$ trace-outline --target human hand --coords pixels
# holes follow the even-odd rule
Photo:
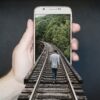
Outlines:
[[[27,28],[20,41],[16,47],[15,48],[13,52],[12,59],[12,69],[16,80],[20,82],[23,82],[24,79],[27,74],[31,69],[33,66],[33,60],[34,62],[33,57],[33,48],[32,44],[33,46],[33,40],[34,34],[33,30],[34,32],[33,27],[33,22],[32,20],[28,20],[27,24]],[[72,49],[73,50],[78,50],[78,42],[76,38],[73,38],[71,43]],[[72,30],[74,33],[79,31],[80,29],[80,28],[79,24],[77,24],[73,23],[72,28]],[[72,57],[73,61],[78,61],[79,59],[78,53],[77,55],[74,51],[72,54]]]
[[[33,57],[33,39],[34,35],[33,28],[33,21],[29,19],[27,22],[27,26],[26,30],[23,35],[20,41],[16,47],[15,48],[13,52],[12,59],[12,67],[14,74],[16,80],[20,82],[23,82],[25,77],[30,70],[33,66],[33,60],[34,62]]]

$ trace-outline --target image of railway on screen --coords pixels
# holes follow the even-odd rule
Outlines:
[[[36,60],[39,54],[40,54],[40,50],[39,46],[38,41],[43,41],[48,42],[57,46],[63,53],[67,58],[69,61],[70,63],[71,58],[70,60],[71,56],[70,58],[71,54],[70,41],[70,16],[69,14],[46,14],[48,15],[40,14],[36,14],[35,17],[35,26],[36,42]]]

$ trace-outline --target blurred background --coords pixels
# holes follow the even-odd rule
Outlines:
[[[80,24],[81,26],[81,31],[75,34],[72,35],[77,38],[78,38],[79,42],[79,48],[78,53],[80,57],[80,61],[78,62],[73,62],[73,64],[75,68],[79,73],[82,77],[84,81],[84,89],[86,94],[88,98],[88,100],[100,100],[100,43],[100,18],[100,6],[99,0],[48,0],[23,0],[1,0],[0,3],[0,77],[1,77],[7,74],[10,70],[12,66],[11,63],[12,57],[11,59],[12,53],[12,52],[14,48],[21,38],[26,27],[26,23],[29,18],[33,19],[33,10],[36,6],[47,5],[52,5],[69,6],[72,8],[73,14],[73,22],[76,22]]]

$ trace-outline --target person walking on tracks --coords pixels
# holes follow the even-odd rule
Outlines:
[[[57,74],[57,69],[60,65],[60,56],[57,52],[57,50],[54,50],[52,54],[50,56],[50,63],[52,70],[52,74],[53,78],[52,76],[53,80],[53,83],[55,83]]]

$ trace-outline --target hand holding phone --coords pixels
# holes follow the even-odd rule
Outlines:
[[[34,31],[33,26],[33,22],[32,20],[28,20],[27,25],[26,31],[24,32],[22,37],[20,41],[15,48],[13,52],[12,65],[12,70],[11,68],[12,76],[9,77],[10,71],[5,77],[1,78],[0,83],[1,83],[0,85],[0,89],[4,92],[1,92],[1,98],[9,99],[8,98],[8,96],[12,98],[15,96],[17,96],[23,88],[14,87],[12,86],[16,83],[13,82],[9,84],[8,84],[10,80],[6,80],[9,79],[11,79],[13,77],[16,79],[15,77],[17,77],[17,83],[20,83],[20,80],[22,83],[23,79],[21,78],[24,78],[31,69],[33,66],[33,55],[34,57],[33,52],[34,47],[33,49],[32,47],[34,34],[33,29]],[[79,24],[74,24],[76,23],[72,24],[72,30],[73,32],[77,32],[80,31],[80,27]],[[76,39],[72,39],[71,46],[73,50],[76,50],[78,47],[78,42],[73,41],[75,40],[77,41]],[[75,52],[74,55],[72,55],[73,60],[76,61],[77,61],[79,57],[78,56]],[[4,86],[8,87],[6,89],[1,87],[6,87]],[[17,89],[18,93],[16,95],[16,91]],[[27,60],[27,65],[26,63]],[[10,89],[11,91],[8,90]],[[9,95],[10,94],[12,95]]]

